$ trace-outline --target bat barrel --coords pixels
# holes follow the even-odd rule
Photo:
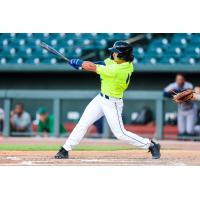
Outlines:
[[[41,41],[40,46],[45,49],[49,52],[57,56],[58,56],[64,60],[68,62],[71,61],[61,53],[52,47],[43,42],[42,43]]]

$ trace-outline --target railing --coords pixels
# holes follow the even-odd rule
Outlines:
[[[68,72],[79,73],[83,73],[83,71],[73,69],[70,65],[66,64],[52,64],[50,67],[49,64],[13,64],[9,63],[7,64],[0,64],[0,72],[27,72],[31,73],[52,72],[63,72],[67,73]],[[155,64],[145,64],[139,63],[135,65],[135,72],[149,72],[154,73],[158,72],[167,73],[171,72],[175,73],[182,72],[196,73],[200,73],[200,64],[178,64],[178,63],[174,65],[168,64],[159,63]]]
[[[47,90],[49,91],[43,90],[0,90],[0,99],[4,99],[4,108],[5,114],[4,125],[3,136],[10,136],[10,123],[9,114],[11,110],[11,101],[14,99],[49,99],[53,100],[53,112],[55,117],[54,124],[54,129],[55,135],[59,135],[60,131],[59,128],[60,128],[59,124],[60,120],[60,100],[79,99],[91,99],[97,95],[99,91],[93,90],[55,90]],[[131,100],[151,100],[155,101],[156,105],[156,120],[155,118],[156,126],[156,131],[155,136],[158,140],[163,138],[163,99],[162,92],[156,91],[127,91],[125,94],[124,99]],[[103,137],[109,137],[109,133],[110,131],[106,120],[104,120],[103,127]]]

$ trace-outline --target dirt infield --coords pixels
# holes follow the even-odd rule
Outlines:
[[[200,143],[198,142],[169,141],[160,141],[162,148],[162,155],[161,159],[157,160],[152,160],[149,153],[147,151],[138,149],[110,151],[70,151],[70,159],[64,160],[55,160],[53,157],[56,151],[0,151],[0,165],[25,165],[29,166],[42,165],[56,165],[89,166],[94,165],[101,166],[116,165],[114,166],[132,165],[130,166],[137,165],[170,165],[174,166],[195,165],[200,165]],[[45,139],[31,138],[6,138],[0,140],[0,145],[3,144],[58,144],[62,145],[66,139],[53,139],[49,138]],[[118,140],[92,139],[84,139],[81,144],[82,145],[101,146],[105,145],[114,146],[125,146],[130,147],[130,145],[126,145]]]

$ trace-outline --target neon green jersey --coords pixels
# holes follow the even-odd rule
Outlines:
[[[118,64],[113,60],[109,58],[108,58],[103,62],[105,62],[105,66],[103,65],[96,65],[97,67],[96,73],[100,75],[101,79],[101,91],[102,93],[111,97],[118,98],[122,98],[123,96],[124,91],[126,90],[129,84],[131,75],[132,74],[134,70],[133,63],[131,62],[127,62],[120,64]]]

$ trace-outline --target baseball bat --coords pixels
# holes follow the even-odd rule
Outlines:
[[[47,44],[43,42],[39,42],[41,43],[39,45],[43,48],[47,50],[49,52],[55,55],[68,62],[69,64],[70,60],[61,53],[52,47]]]

